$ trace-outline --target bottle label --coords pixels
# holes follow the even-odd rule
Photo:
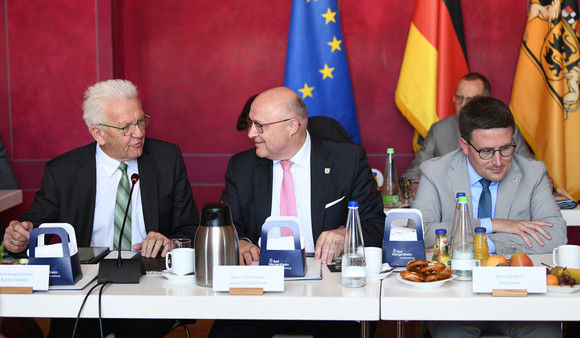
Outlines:
[[[343,265],[341,273],[343,277],[366,277],[366,267],[364,266],[352,266],[344,267]]]
[[[383,203],[399,203],[399,195],[383,195]]]
[[[474,259],[462,260],[458,260],[452,259],[451,262],[451,269],[454,270],[473,270],[476,261]]]

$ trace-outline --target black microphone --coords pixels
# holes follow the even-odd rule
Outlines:
[[[117,267],[119,268],[123,265],[122,258],[122,242],[126,220],[128,216],[128,212],[131,204],[132,194],[134,188],[139,179],[139,175],[137,173],[133,173],[131,177],[131,187],[127,204],[120,232],[118,246],[118,250]]]
[[[108,259],[101,260],[99,267],[98,283],[110,282],[115,283],[139,283],[140,277],[144,275],[143,266],[140,258],[138,259],[122,260],[122,242],[126,221],[131,203],[131,199],[134,188],[139,179],[139,175],[135,172],[131,177],[131,188],[119,236],[118,249],[118,260]]]

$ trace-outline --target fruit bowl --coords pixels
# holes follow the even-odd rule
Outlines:
[[[566,285],[549,285],[548,284],[547,289],[549,293],[554,293],[567,294],[576,292],[580,290],[580,285],[572,285],[574,286]]]

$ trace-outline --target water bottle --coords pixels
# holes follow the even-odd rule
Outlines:
[[[459,197],[453,221],[454,234],[451,240],[451,268],[453,273],[457,275],[457,280],[471,280],[473,267],[475,266],[475,254],[473,228],[472,228],[468,205],[468,198],[464,196]]]
[[[400,192],[396,171],[394,153],[394,148],[387,148],[387,156],[383,186],[382,190],[384,207],[387,208],[396,208],[400,206],[400,199],[399,190]]]
[[[342,260],[342,285],[346,287],[361,287],[365,285],[367,276],[364,249],[364,244],[359,214],[358,211],[358,202],[354,201],[350,201],[348,205],[348,215],[346,225],[346,230],[344,242],[344,248]]]

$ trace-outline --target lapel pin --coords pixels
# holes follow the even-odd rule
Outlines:
[[[513,177],[513,182],[516,183],[518,182],[518,178],[516,176],[514,179]]]
[[[325,174],[330,174],[330,168],[325,168],[324,171]]]

